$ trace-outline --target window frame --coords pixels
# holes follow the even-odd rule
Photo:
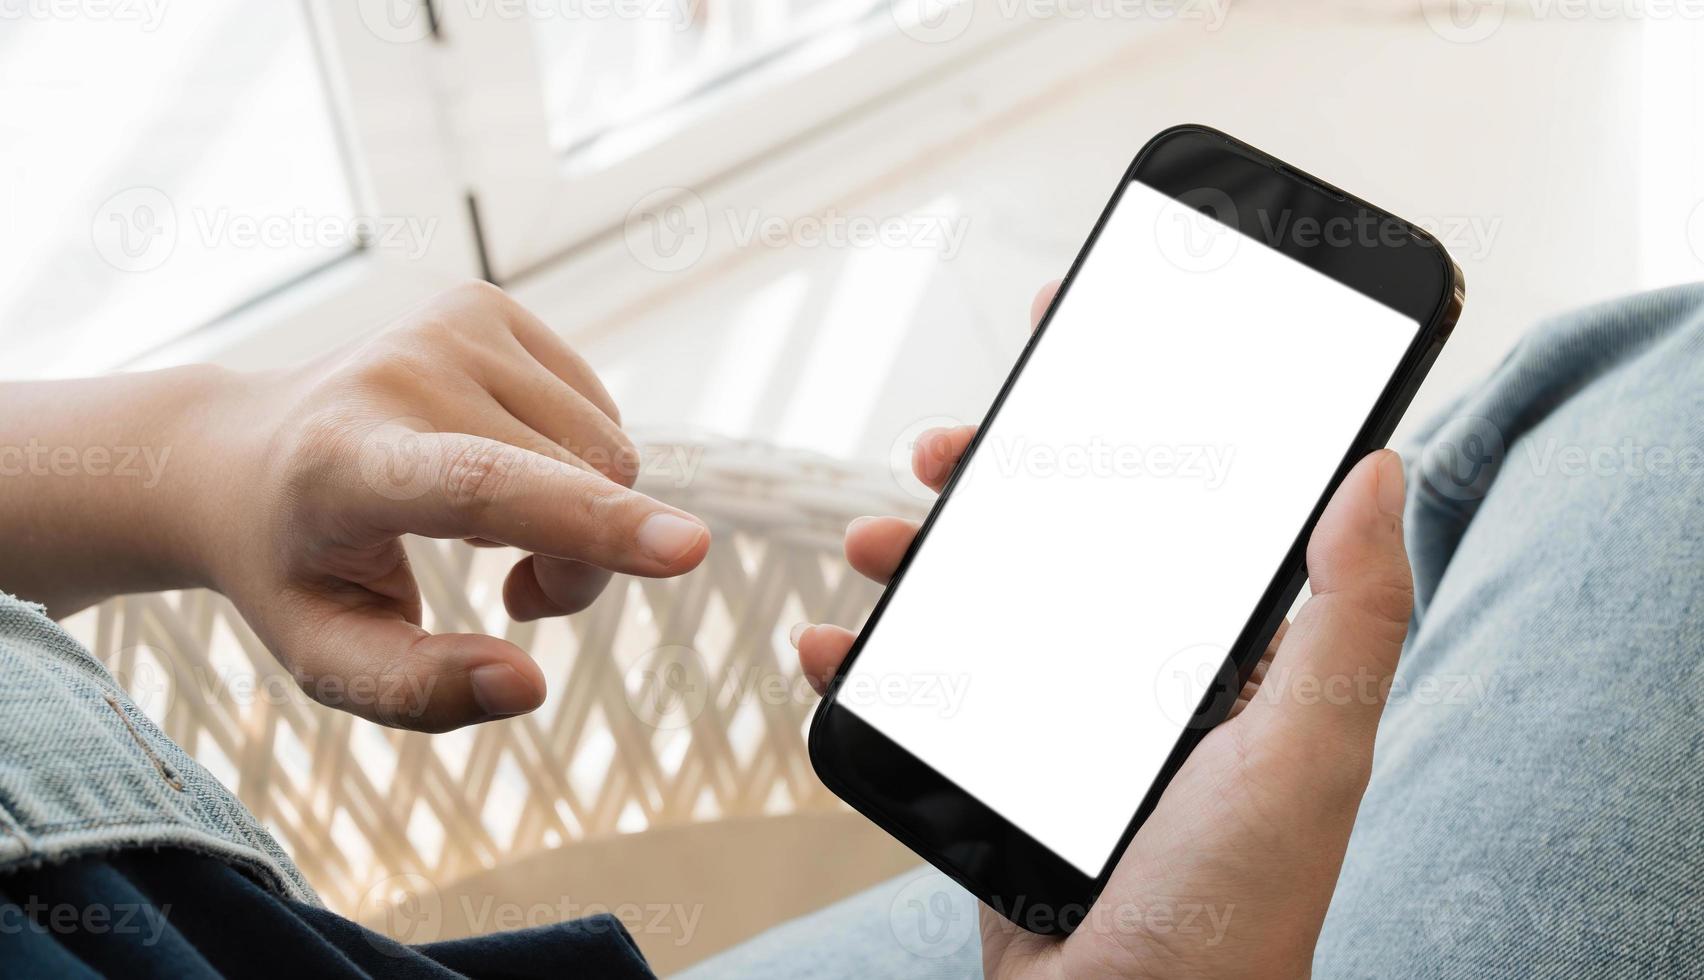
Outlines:
[[[962,0],[964,24],[935,42],[925,29],[902,21],[916,15],[916,0],[895,0],[890,15],[875,14],[846,29],[855,35],[842,54],[820,65],[805,65],[803,55],[782,57],[746,85],[700,97],[678,110],[687,121],[676,130],[599,170],[571,173],[552,145],[544,81],[530,21],[479,14],[474,4],[440,1],[436,8],[452,119],[495,281],[504,282],[535,274],[600,237],[619,230],[637,204],[653,193],[673,188],[700,188],[736,176],[775,151],[844,124],[849,117],[931,74],[952,70],[1021,35],[1036,19],[1025,6],[993,0]]]
[[[330,348],[364,332],[377,330],[423,296],[483,272],[479,244],[467,198],[466,181],[455,165],[453,135],[447,126],[434,75],[442,68],[436,53],[426,45],[391,43],[367,27],[361,4],[340,0],[297,0],[304,6],[350,181],[350,194],[356,214],[380,220],[431,219],[434,228],[420,253],[411,257],[380,247],[357,247],[345,256],[278,285],[219,318],[122,365],[128,369],[147,369],[209,359],[236,368],[266,368]],[[427,0],[385,0],[422,5]],[[350,323],[372,325],[351,330]]]

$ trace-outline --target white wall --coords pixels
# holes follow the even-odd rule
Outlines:
[[[772,165],[768,180],[818,184],[815,210],[962,227],[964,244],[950,259],[926,248],[754,247],[672,278],[647,301],[597,313],[596,283],[566,289],[548,278],[522,284],[517,292],[580,344],[610,380],[630,422],[640,428],[694,426],[883,463],[896,443],[932,416],[979,417],[1021,343],[1030,295],[1039,283],[1063,272],[1131,154],[1160,127],[1186,120],[1216,125],[1410,219],[1440,222],[1469,283],[1466,314],[1409,421],[1490,368],[1534,318],[1641,287],[1649,205],[1641,211],[1643,24],[1509,21],[1491,38],[1471,45],[1443,41],[1413,11],[1385,14],[1332,5],[1309,17],[1258,3],[1236,7],[1217,32],[1192,24],[1110,24],[1087,20],[1046,29],[1063,35],[1013,48],[979,82],[920,89],[906,102],[875,112],[882,145],[839,167]],[[1104,52],[1109,30],[1129,35],[1111,56],[1071,57],[1073,45]],[[1668,263],[1670,271],[1697,266],[1689,253]]]

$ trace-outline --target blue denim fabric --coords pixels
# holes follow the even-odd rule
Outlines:
[[[1533,332],[1489,378],[1428,428],[1411,463],[1407,532],[1417,591],[1416,620],[1378,736],[1374,770],[1315,958],[1315,977],[1626,977],[1704,975],[1704,642],[1704,286],[1690,286],[1636,296],[1562,317]],[[954,923],[976,905],[966,893],[921,871],[759,937],[690,971],[689,977],[970,977],[980,972],[975,938],[951,949]],[[907,901],[906,894],[933,888],[935,906]],[[939,911],[931,925],[910,922],[928,907]]]
[[[971,894],[932,868],[924,866],[818,911],[787,922],[677,975],[678,980],[845,980],[882,977],[909,980],[964,980],[982,976],[978,902]]]
[[[1428,432],[1407,515],[1419,610],[1399,674],[1413,694],[1384,714],[1370,783],[1316,957],[1317,977],[1421,976],[1484,979],[1541,976],[1698,976],[1704,940],[1699,902],[1704,858],[1704,287],[1691,286],[1642,295],[1563,317],[1529,336],[1497,371]],[[1424,698],[1418,684],[1429,677],[1443,683]]]
[[[279,845],[232,794],[166,736],[125,693],[105,667],[34,605],[0,593],[0,760],[0,873],[25,866],[125,848],[174,846],[218,857],[244,868],[287,898],[317,904],[317,897]]]
[[[532,978],[591,977],[600,980],[654,980],[654,975],[619,918],[602,915],[497,934],[407,947],[320,907],[280,897],[223,860],[167,847],[84,856],[0,874],[0,977],[73,979],[106,977],[212,980],[223,977],[335,980],[463,980],[468,977],[526,980]]]

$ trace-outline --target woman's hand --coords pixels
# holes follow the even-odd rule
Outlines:
[[[17,484],[43,491],[15,499],[0,514],[7,536],[44,523],[49,533],[33,542],[39,562],[0,562],[0,585],[43,602],[58,616],[114,592],[207,585],[224,593],[307,692],[319,701],[388,725],[435,732],[530,711],[544,700],[545,678],[523,650],[501,639],[475,634],[430,635],[421,628],[421,597],[399,538],[406,533],[511,545],[530,553],[510,573],[503,592],[507,609],[518,619],[567,614],[587,607],[614,573],[672,577],[698,565],[709,546],[709,532],[698,519],[631,490],[639,462],[610,397],[586,363],[541,322],[492,286],[473,284],[448,291],[413,311],[377,338],[293,368],[247,376],[204,368],[0,389],[0,404],[64,415],[53,439],[82,445],[122,440],[155,447],[156,479],[129,484],[81,469]]]
[[[982,916],[984,970],[989,977],[1305,977],[1370,769],[1375,731],[1407,628],[1413,596],[1402,536],[1403,471],[1396,454],[1383,450],[1361,461],[1334,496],[1312,536],[1306,556],[1313,593],[1293,623],[1275,637],[1233,716],[1206,736],[1186,762],[1120,861],[1085,923],[1065,940],[1030,934],[984,908]],[[845,537],[848,561],[863,574],[885,583],[917,531],[915,522],[884,517],[855,520]],[[844,659],[855,636],[837,626],[815,625],[792,631],[804,671],[820,691]],[[913,466],[920,480],[939,490],[974,433],[971,427],[928,432],[916,444]],[[1188,930],[1177,927],[1189,909],[1220,926]],[[1036,297],[1036,319],[1051,301],[1056,283]],[[1123,778],[1109,756],[1107,779]]]

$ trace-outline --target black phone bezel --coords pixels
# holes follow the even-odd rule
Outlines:
[[[1463,304],[1464,287],[1460,271],[1433,235],[1211,127],[1185,123],[1160,132],[1138,151],[989,409],[982,424],[929,513],[816,710],[808,738],[809,757],[818,776],[838,796],[999,913],[1025,929],[1044,934],[1069,933],[1082,921],[1119,859],[1192,749],[1225,716],[1306,579],[1305,546],[1330,496],[1359,459],[1385,444],[1450,334]],[[836,694],[941,510],[949,501],[958,478],[1027,362],[1128,185],[1136,179],[1178,200],[1209,186],[1231,201],[1238,230],[1413,318],[1422,325],[1234,643],[1218,682],[1205,696],[1098,876],[1091,878],[847,710],[836,710]],[[1274,236],[1259,211],[1276,203],[1308,213],[1370,215],[1396,236],[1328,252]],[[1267,197],[1252,200],[1255,184]]]

